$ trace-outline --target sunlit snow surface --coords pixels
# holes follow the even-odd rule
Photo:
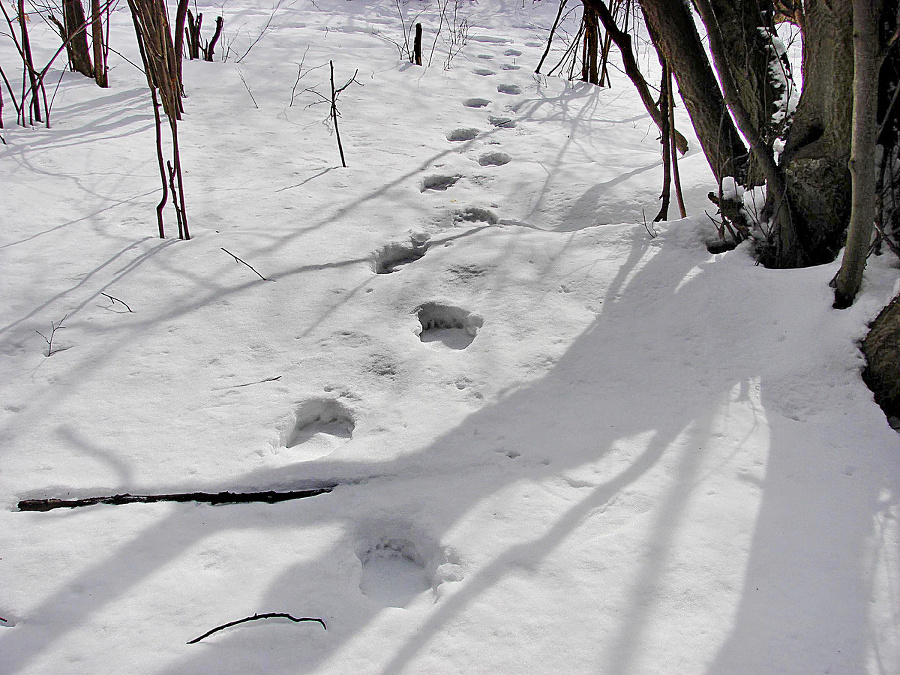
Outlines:
[[[47,77],[56,92],[50,128],[17,129],[6,96],[0,152],[0,496],[0,671],[7,673],[819,673],[900,672],[898,506],[900,443],[862,383],[856,342],[895,290],[897,261],[872,258],[860,301],[844,313],[830,309],[833,265],[793,272],[758,268],[748,248],[711,256],[706,194],[716,188],[681,107],[676,119],[692,145],[680,164],[689,218],[652,227],[662,178],[657,134],[628,81],[614,69],[611,90],[533,75],[558,6],[548,1],[459,3],[458,21],[468,20],[467,42],[446,68],[449,32],[432,3],[402,5],[406,24],[424,23],[427,68],[397,59],[403,30],[394,4],[351,0],[258,4],[242,0],[224,5],[226,63],[185,62],[186,114],[179,126],[191,242],[155,237],[158,184],[152,114],[143,74],[112,53],[109,90],[55,67]],[[331,493],[299,501],[214,507],[167,503],[25,513],[15,511],[20,498],[293,489],[337,484]],[[330,91],[328,60],[340,87],[359,71],[339,102],[345,169],[318,95]],[[206,630],[259,612],[323,618],[327,625],[272,620],[244,623],[187,646]],[[114,13],[111,44],[129,60],[140,61],[125,6]],[[46,63],[59,43],[37,18],[30,23],[37,62]],[[0,64],[15,75],[14,46],[0,36]],[[49,359],[41,335],[64,318]],[[200,4],[207,38],[218,8]],[[565,45],[560,37],[543,70],[558,62]],[[656,68],[656,56],[642,51],[642,66]]]

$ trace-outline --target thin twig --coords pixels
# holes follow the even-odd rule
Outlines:
[[[238,73],[241,80],[249,94],[254,104],[255,108],[260,109],[251,91],[249,86],[246,81],[242,72],[238,69]]]
[[[285,618],[296,623],[299,622],[317,622],[322,625],[323,629],[327,630],[327,626],[323,620],[318,618],[305,617],[297,618],[285,613],[265,613],[263,614],[258,614],[221,625],[190,641],[186,644],[194,644],[219,631],[239,624],[251,621],[272,618]]]
[[[246,266],[259,276],[262,280],[267,281],[271,281],[262,275],[250,265],[243,260],[224,248],[220,248],[225,252],[232,257],[238,262]]]
[[[281,380],[282,375],[267,378],[257,381],[228,386],[216,388],[213,390],[223,390],[236,388],[240,388],[250,386],[257,384],[277,381]]]
[[[39,331],[35,331],[47,342],[48,346],[48,351],[46,356],[49,357],[54,353],[52,349],[52,344],[55,333],[58,330],[65,327],[61,326],[67,317],[67,313],[59,322],[55,323],[51,321],[51,328],[52,328],[49,339]]]
[[[118,298],[103,292],[100,294],[109,299],[114,303],[118,302],[123,305],[127,309],[129,313],[133,313],[133,311],[127,303]]]
[[[283,0],[279,0],[272,10],[272,11],[265,26],[253,42],[252,42],[243,55],[236,59],[235,63],[240,63],[249,53],[258,42],[265,36],[269,29],[276,13],[280,8]]]
[[[642,208],[642,214],[643,224],[651,239],[655,239],[659,234],[647,223],[645,212]]]

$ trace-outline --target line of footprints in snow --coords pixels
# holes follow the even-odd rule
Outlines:
[[[375,603],[387,606],[404,607],[420,594],[435,589],[444,581],[457,581],[463,576],[453,553],[432,542],[412,535],[410,524],[393,522],[361,532],[356,553],[362,564],[360,590]],[[340,444],[351,438],[355,425],[352,412],[338,399],[318,398],[303,402],[296,411],[293,422],[282,436],[282,446],[286,448],[304,447],[307,461],[329,454]],[[451,349],[463,350],[471,344],[483,323],[483,318],[462,308],[431,302],[419,306],[416,311],[421,326],[420,339],[424,342],[438,342]],[[372,269],[378,274],[390,274],[424,257],[428,247],[428,239],[413,236],[409,242],[391,243],[375,252]],[[453,214],[457,221],[498,223],[499,219],[491,210],[468,206]],[[425,178],[421,186],[422,192],[446,190],[454,185],[462,176],[433,175]],[[481,166],[501,166],[512,160],[508,154],[498,151],[483,153],[477,160]],[[482,132],[475,128],[458,128],[445,135],[449,142],[473,141]],[[496,128],[515,128],[516,122],[510,118],[490,115],[487,121]],[[514,96],[523,93],[518,85],[501,83],[497,88],[498,93]],[[468,108],[485,108],[492,102],[483,98],[469,98],[462,103]],[[485,67],[473,71],[480,76],[493,76],[495,72]],[[504,56],[521,56],[520,50],[506,49]],[[503,64],[505,70],[519,69],[516,64]],[[491,55],[479,55],[484,59],[492,59]]]
[[[355,425],[352,414],[340,401],[326,398],[308,400],[296,410],[294,422],[281,437],[282,447],[293,448],[325,436],[335,440],[351,438]],[[438,342],[451,349],[462,350],[472,343],[483,324],[483,317],[462,308],[428,301],[415,309],[421,326],[420,339],[425,343]],[[372,265],[376,274],[390,274],[422,258],[428,249],[428,238],[413,236],[408,242],[390,243],[375,252]],[[491,210],[477,207],[467,207],[456,212],[454,216],[457,221],[498,223],[499,219]],[[421,191],[446,190],[456,183],[462,176],[433,175],[423,179]],[[505,152],[493,151],[481,155],[478,160],[482,166],[502,166],[512,159]],[[449,142],[471,141],[482,132],[475,128],[457,128],[446,135]],[[515,121],[508,118],[489,116],[488,121],[497,128],[515,128]],[[492,102],[482,98],[471,98],[464,101],[463,105],[470,108],[484,108]],[[499,93],[514,95],[522,94],[519,86],[512,84],[501,84],[496,87]],[[496,75],[494,71],[484,68],[474,70],[477,75]],[[506,49],[504,56],[520,56],[521,52],[514,49]],[[504,70],[519,69],[515,64],[503,64]],[[325,452],[315,453],[319,457],[334,449],[321,448]],[[479,55],[483,59],[494,58],[487,55]]]

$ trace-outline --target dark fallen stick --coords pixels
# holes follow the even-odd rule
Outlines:
[[[295,622],[317,622],[322,625],[323,629],[327,630],[326,625],[322,619],[306,617],[297,618],[285,613],[265,613],[263,614],[258,614],[235,621],[223,624],[188,642],[185,644],[194,644],[215,633],[224,629],[243,623],[256,620],[272,618],[285,618]]]
[[[221,249],[233,258],[238,262],[246,266],[254,272],[258,276],[265,281],[270,281],[261,274],[252,266],[243,260],[226,249],[222,247]]]
[[[271,382],[280,380],[282,376],[276,376],[267,378],[254,382],[246,383],[235,385],[230,388],[239,388],[253,385],[263,383]]]
[[[129,313],[133,313],[133,311],[127,303],[118,298],[103,292],[100,294],[109,299],[114,303],[118,302],[123,305],[127,309]]]
[[[35,511],[44,512],[59,508],[74,508],[99,504],[120,505],[134,503],[151,503],[167,501],[176,502],[196,502],[216,505],[263,502],[271,504],[289,500],[301,499],[331,492],[334,486],[312,489],[280,492],[274,491],[265,491],[245,493],[234,493],[230,492],[208,493],[199,492],[151,495],[136,495],[126,494],[70,500],[56,499],[32,499],[19,501],[18,506],[19,511]]]

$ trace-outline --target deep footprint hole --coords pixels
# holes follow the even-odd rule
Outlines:
[[[421,326],[421,330],[419,334],[420,340],[424,343],[438,342],[451,349],[458,350],[466,349],[473,341],[483,324],[483,318],[462,308],[436,303],[425,303],[415,310]]]
[[[460,175],[432,175],[424,178],[422,182],[421,191],[443,191],[453,186],[461,177]]]
[[[501,84],[497,86],[497,91],[501,93],[515,95],[521,94],[522,90],[518,85],[512,84]]]
[[[488,120],[494,127],[503,128],[516,128],[516,121],[511,118],[507,117],[497,116],[489,116]]]
[[[448,133],[446,137],[449,141],[454,142],[467,141],[475,139],[479,135],[479,130],[474,128],[458,128]]]
[[[349,410],[341,403],[332,399],[312,399],[301,404],[296,411],[294,423],[290,426],[284,439],[284,447],[292,448],[308,442],[318,437],[323,440],[332,439],[351,439],[355,425],[353,417]]]
[[[488,99],[480,98],[468,98],[463,103],[464,106],[472,108],[481,108],[485,107],[491,103]]]
[[[481,166],[500,166],[506,164],[512,160],[509,154],[497,151],[484,154],[479,157],[478,161]]]
[[[431,584],[422,558],[414,543],[404,539],[385,539],[359,555],[362,566],[360,582],[360,591],[370,599],[382,605],[392,607],[404,607],[420,594],[431,590]]]
[[[378,274],[390,274],[402,267],[423,258],[427,249],[427,242],[419,244],[412,242],[410,243],[395,243],[389,244],[376,251],[372,263],[372,270]]]
[[[478,68],[472,71],[474,74],[482,76],[487,76],[496,75],[495,71],[489,69],[483,68]]]

